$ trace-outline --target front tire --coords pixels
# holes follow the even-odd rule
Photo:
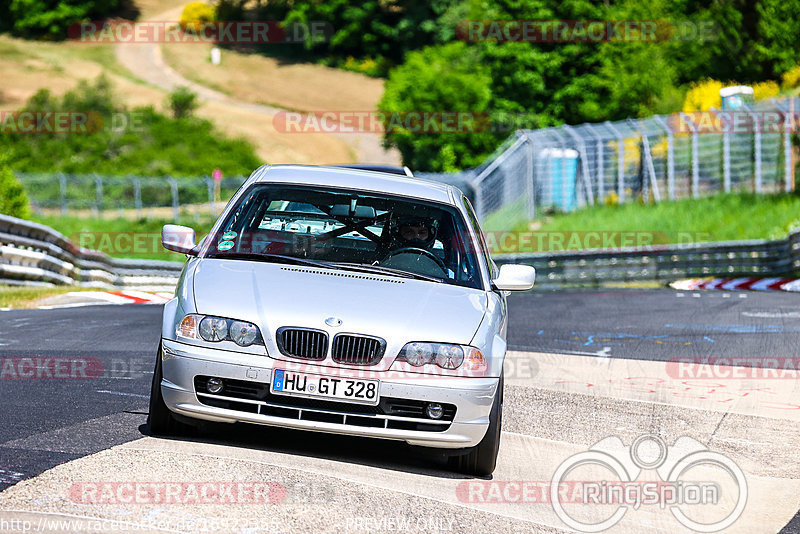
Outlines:
[[[151,434],[157,436],[177,436],[187,432],[188,426],[178,421],[166,405],[163,398],[161,388],[161,383],[163,378],[162,367],[162,348],[159,346],[151,387],[149,410],[147,422]]]
[[[449,461],[451,468],[462,473],[473,476],[486,477],[492,474],[495,469],[499,448],[501,432],[502,418],[503,390],[504,382],[503,375],[501,374],[489,418],[490,422],[486,434],[479,444],[474,447],[465,455],[451,457]]]

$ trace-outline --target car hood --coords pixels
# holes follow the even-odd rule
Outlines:
[[[275,341],[276,330],[286,325],[326,330],[331,337],[340,332],[356,333],[382,337],[387,341],[386,354],[396,354],[408,341],[422,341],[469,344],[479,326],[487,309],[487,299],[484,291],[445,284],[358,272],[239,260],[205,259],[200,262],[194,274],[195,305],[198,313],[251,321],[261,328],[269,355],[279,355]],[[332,316],[343,321],[340,327],[330,327],[324,321]]]

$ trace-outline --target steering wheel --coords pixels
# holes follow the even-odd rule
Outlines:
[[[430,251],[422,248],[414,247],[403,247],[393,251],[388,254],[387,259],[405,253],[417,253],[415,254],[426,256],[435,262],[438,267],[446,274],[448,271],[447,267],[441,259]]]

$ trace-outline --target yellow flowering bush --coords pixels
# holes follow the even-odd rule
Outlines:
[[[800,86],[800,65],[797,65],[782,75],[782,84],[783,88],[788,89],[794,88]]]
[[[185,31],[196,33],[202,32],[206,25],[215,21],[215,11],[213,6],[200,2],[192,2],[184,7],[180,20],[180,27]]]
[[[698,111],[707,111],[712,107],[721,108],[721,98],[719,92],[723,87],[738,85],[743,85],[736,82],[730,82],[726,84],[720,81],[708,79],[697,83],[692,83],[684,101],[683,111],[687,113]],[[776,81],[765,81],[756,83],[751,85],[754,91],[754,99],[756,100],[774,97],[780,93],[780,87]],[[800,65],[797,74],[798,79],[794,82],[800,81]]]
[[[769,98],[776,96],[780,93],[780,87],[777,82],[773,81],[767,81],[763,82],[759,82],[752,85],[754,92],[754,98],[757,100]]]
[[[697,111],[706,111],[713,107],[719,108],[721,105],[721,99],[719,91],[726,85],[723,82],[711,79],[708,79],[703,81],[691,84],[690,88],[686,95],[683,107],[683,111],[687,113]]]

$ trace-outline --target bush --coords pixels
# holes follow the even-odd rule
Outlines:
[[[173,118],[178,119],[184,118],[192,116],[194,111],[198,106],[197,95],[186,87],[180,87],[170,93],[168,97],[168,105],[171,110]]]
[[[31,215],[27,196],[23,188],[13,173],[7,162],[8,157],[4,155],[0,157],[0,214],[7,215],[19,218],[27,218]]]
[[[736,82],[730,82],[726,84],[716,80],[708,79],[704,81],[692,84],[686,95],[683,107],[683,112],[706,111],[712,107],[721,108],[721,99],[719,91],[724,87],[728,86],[743,85]],[[780,93],[780,88],[776,81],[766,81],[750,84],[754,91],[754,99],[757,100],[774,97]]]
[[[248,174],[263,162],[255,155],[252,145],[243,139],[230,139],[215,129],[211,122],[190,116],[176,119],[160,113],[149,107],[128,109],[118,104],[107,82],[101,78],[91,83],[84,83],[60,98],[54,97],[44,89],[29,99],[26,109],[45,110],[68,110],[95,112],[102,118],[102,129],[93,133],[38,133],[34,134],[0,133],[0,146],[9,149],[9,164],[17,171],[35,173],[94,173],[112,175],[136,174],[143,175],[201,176],[209,174],[214,168],[220,168],[228,176]]]
[[[200,2],[192,2],[184,7],[180,20],[180,27],[185,31],[195,33],[201,33],[209,24],[215,21],[215,11],[213,7],[207,4]]]
[[[782,75],[782,87],[785,89],[791,89],[800,86],[800,65],[797,65]]]
[[[66,39],[69,25],[82,20],[99,20],[114,12],[119,7],[119,0],[11,0],[8,4],[8,24],[16,35],[28,37],[37,37],[42,36],[52,39]],[[4,20],[2,24],[6,24],[2,6],[0,8],[0,19]]]
[[[780,93],[780,87],[777,82],[773,81],[766,81],[762,82],[759,82],[752,85],[754,92],[754,98],[757,100],[769,98],[776,96]]]
[[[726,86],[722,82],[708,78],[707,80],[691,84],[690,88],[686,95],[683,107],[683,112],[706,111],[713,107],[719,108],[721,105],[720,89]]]

